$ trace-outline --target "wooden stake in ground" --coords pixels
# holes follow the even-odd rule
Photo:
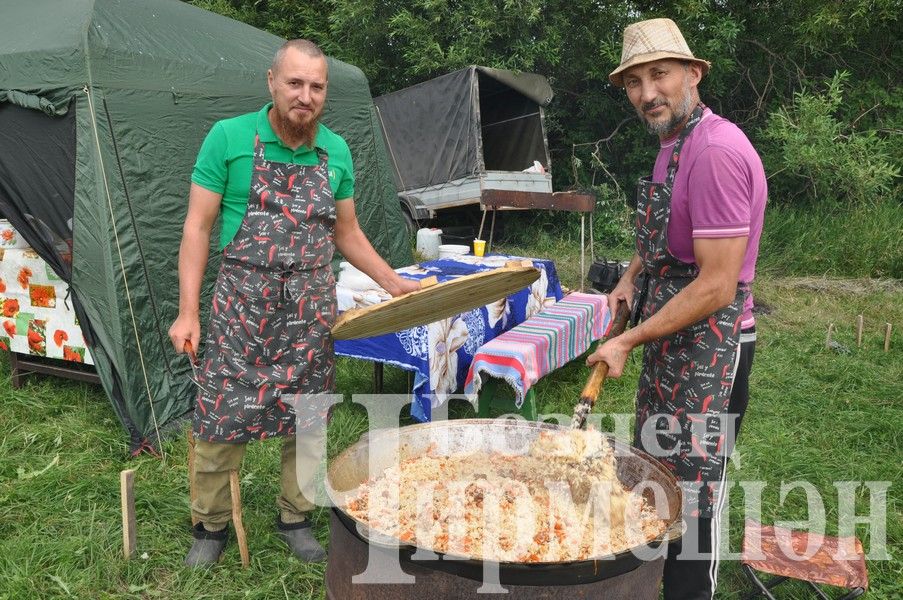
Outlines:
[[[891,335],[892,327],[891,323],[886,323],[885,326],[884,349],[885,352],[888,352],[890,348]]]
[[[190,426],[187,431],[188,474],[190,503],[192,508],[191,513],[191,518],[192,526],[196,526],[200,519],[194,513],[193,508],[197,495],[194,479],[195,447],[195,442],[192,430]]]
[[[240,488],[237,469],[230,470],[230,484],[232,508],[232,518],[238,544],[243,567],[247,568],[250,563],[248,547],[242,521]]]
[[[864,322],[863,315],[857,315],[857,326],[856,333],[857,347],[861,347],[862,343],[863,327]]]
[[[120,477],[121,507],[123,530],[123,550],[125,559],[129,559],[135,554],[136,548],[136,523],[134,493],[133,487],[134,483],[134,470],[121,470]]]
[[[826,348],[830,349],[831,345],[832,338],[835,326],[833,322],[829,326],[826,338],[826,340],[825,344]]]

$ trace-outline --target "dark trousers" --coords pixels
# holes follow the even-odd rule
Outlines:
[[[669,545],[668,552],[665,563],[663,580],[664,600],[710,600],[714,595],[718,564],[718,550],[717,543],[713,543],[713,528],[717,530],[720,522],[720,515],[716,513],[714,517],[709,518],[691,517],[684,518],[687,529],[682,539]],[[755,327],[742,332],[739,361],[735,375],[728,410],[733,415],[738,415],[734,421],[734,441],[739,434],[740,425],[749,401],[749,376],[752,366],[755,349]],[[685,548],[684,557],[680,556]],[[723,467],[727,468],[727,460]]]

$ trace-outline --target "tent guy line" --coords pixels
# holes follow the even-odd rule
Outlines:
[[[86,84],[82,90],[86,95],[88,103],[96,150],[98,154],[99,166],[110,213],[114,237],[129,310],[130,317],[146,390],[157,442],[157,449],[161,456],[163,467],[166,463],[166,455],[164,451],[149,381],[140,337],[138,331],[136,318],[132,302],[131,293],[127,276],[118,233],[118,228],[103,159],[93,97],[89,88]]]

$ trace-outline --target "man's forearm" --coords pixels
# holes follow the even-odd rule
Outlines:
[[[630,282],[631,284],[635,281],[636,277],[642,270],[642,262],[639,255],[635,254],[629,264],[625,271],[622,275],[620,280]]]
[[[720,282],[697,278],[664,304],[656,314],[623,334],[623,341],[634,347],[674,333],[707,317],[731,302],[725,298],[732,298],[736,291],[736,282],[729,286]],[[726,288],[732,288],[731,292]]]
[[[201,285],[209,256],[209,249],[210,233],[201,229],[185,227],[179,253],[179,313],[186,315],[199,313],[199,302]]]
[[[397,274],[376,251],[363,232],[359,227],[354,227],[348,231],[341,233],[337,231],[335,241],[337,248],[341,253],[352,265],[372,278],[378,284],[385,289],[389,289]]]

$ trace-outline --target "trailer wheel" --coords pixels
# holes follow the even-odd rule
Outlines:
[[[408,208],[403,204],[401,206],[401,211],[404,222],[407,232],[409,236],[415,236],[417,231],[419,227],[418,221],[412,216]]]

